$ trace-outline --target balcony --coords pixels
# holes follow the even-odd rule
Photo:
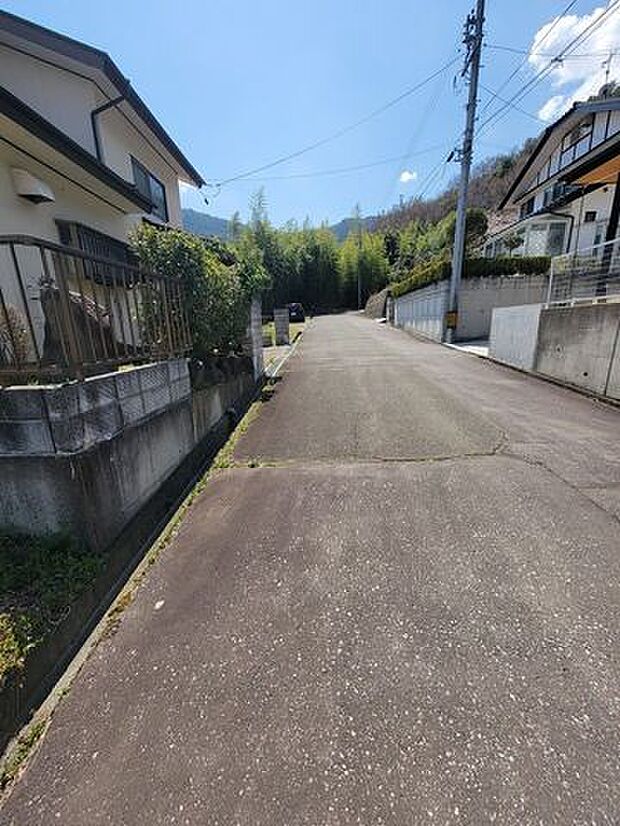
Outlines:
[[[27,236],[0,236],[0,385],[35,380],[82,379],[86,376],[109,371],[123,365],[158,361],[185,355],[191,347],[184,286],[180,280],[145,271],[135,265],[89,254],[80,250]]]

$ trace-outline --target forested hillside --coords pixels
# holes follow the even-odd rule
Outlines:
[[[183,208],[182,212],[183,226],[186,230],[200,236],[212,236],[227,240],[229,239],[229,220],[221,218],[189,208]]]
[[[487,211],[495,211],[519,171],[530,155],[536,144],[536,139],[528,139],[521,148],[513,152],[497,155],[486,159],[474,167],[470,181],[468,206],[481,208]],[[434,198],[424,200],[416,198],[394,208],[378,218],[376,226],[380,229],[404,227],[412,221],[435,222],[440,220],[456,207],[458,179],[455,179],[444,192]]]

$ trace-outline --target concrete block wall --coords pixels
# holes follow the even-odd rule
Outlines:
[[[446,311],[448,307],[449,281],[443,281],[400,296],[394,300],[394,325],[418,332],[438,341],[442,341]]]
[[[128,425],[136,424],[163,411],[167,406],[190,398],[191,388],[186,359],[172,361],[138,367],[117,373],[98,376],[64,385],[12,387],[0,391],[0,457],[11,455],[52,455],[82,451],[114,436]]]
[[[493,310],[497,307],[518,306],[541,303],[545,300],[548,280],[546,275],[517,275],[511,276],[483,277],[463,280],[459,298],[459,314],[456,335],[457,340],[466,340],[485,339],[489,337]]]
[[[7,388],[0,391],[0,529],[39,534],[67,530],[84,538],[92,547],[105,548],[217,424],[231,406],[250,395],[256,385],[252,373],[241,371],[215,386],[192,393],[187,361],[183,359],[136,368],[61,386]]]
[[[493,308],[543,302],[546,293],[547,275],[516,275],[512,276],[489,276],[463,280],[460,293],[458,323],[455,340],[487,339],[490,333]],[[449,295],[449,281],[445,280],[396,298],[394,302],[394,323],[398,326],[419,332],[435,340],[442,340]]]

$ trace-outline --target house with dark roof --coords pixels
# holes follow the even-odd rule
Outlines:
[[[534,150],[514,181],[500,205],[500,210],[507,213],[517,211],[515,220],[488,236],[483,251],[488,258],[503,255],[545,255],[554,256],[585,249],[617,239],[620,207],[620,98],[610,98],[574,104],[572,108],[543,132]]]
[[[181,226],[180,182],[200,187],[204,180],[106,53],[8,13],[0,11],[0,235],[27,234],[55,242],[64,243],[113,258],[123,254],[123,246],[132,227],[144,220],[165,226]]]

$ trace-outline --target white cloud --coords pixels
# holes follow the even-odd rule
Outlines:
[[[404,184],[406,184],[411,182],[417,180],[418,175],[416,171],[403,170],[399,177],[399,181]]]
[[[539,118],[547,122],[551,122],[557,119],[566,109],[565,101],[566,99],[564,95],[554,95],[541,107],[538,113]]]
[[[612,50],[616,51],[620,40],[620,7],[606,17],[598,28],[588,34],[583,42],[575,47],[574,52],[556,64],[547,76],[557,91],[541,108],[538,114],[543,120],[553,121],[577,101],[584,100],[598,91],[605,81],[606,67],[604,63]],[[558,53],[591,24],[599,18],[606,7],[598,6],[591,13],[582,15],[568,15],[553,19],[540,28],[534,37],[528,58],[529,63],[536,72],[540,71],[548,64],[551,56]],[[612,58],[610,79],[620,76],[620,54]]]

